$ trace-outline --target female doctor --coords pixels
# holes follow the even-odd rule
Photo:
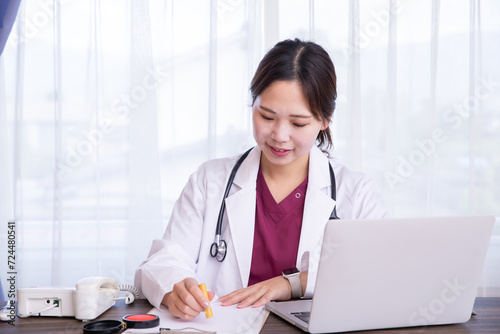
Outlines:
[[[136,271],[135,284],[150,303],[159,308],[167,307],[172,314],[183,319],[192,319],[209,306],[209,302],[198,287],[198,283],[207,283],[210,301],[216,294],[222,305],[261,306],[270,301],[312,296],[314,289],[324,227],[334,208],[341,219],[380,218],[386,214],[381,198],[373,181],[367,176],[328,159],[328,155],[320,149],[332,146],[329,125],[335,108],[336,92],[336,76],[334,66],[327,52],[318,44],[296,40],[284,40],[276,45],[262,58],[251,84],[254,139],[257,144],[242,162],[235,176],[225,204],[220,237],[227,245],[224,260],[220,261],[211,255],[211,246],[214,242],[220,206],[230,174],[239,157],[217,159],[206,162],[191,176],[175,205],[167,228],[162,239],[154,240],[149,256]],[[300,270],[298,275],[285,275],[293,268]],[[330,178],[329,163],[333,168],[335,182]],[[332,183],[336,191],[336,201],[331,197]]]

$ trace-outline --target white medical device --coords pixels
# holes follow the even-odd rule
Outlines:
[[[132,303],[134,299],[139,297],[139,293],[135,287],[130,285],[119,285],[115,279],[99,277],[88,277],[78,281],[75,287],[39,287],[18,289],[18,316],[22,318],[34,316],[74,317],[79,320],[86,321],[95,319],[105,311],[115,304],[117,300],[124,299],[126,304]],[[128,291],[124,297],[120,297],[120,291]]]

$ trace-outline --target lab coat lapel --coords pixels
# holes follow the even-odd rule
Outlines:
[[[235,177],[233,187],[241,189],[226,198],[226,210],[234,249],[243,287],[247,286],[249,277],[253,247],[253,242],[255,219],[256,195],[256,181],[258,170],[260,163],[261,150],[256,146],[242,164]]]
[[[301,258],[305,251],[314,249],[322,237],[324,230],[326,224],[335,205],[335,201],[330,197],[330,189],[329,162],[320,149],[315,146],[310,150],[309,171],[309,176],[304,208],[302,227],[298,253],[297,265],[300,266]]]

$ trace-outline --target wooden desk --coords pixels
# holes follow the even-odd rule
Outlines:
[[[456,334],[467,333],[500,333],[500,297],[496,298],[477,298],[474,309],[479,314],[467,322],[462,324],[409,328],[405,328],[371,331],[364,331],[352,332],[356,334],[384,334],[423,333],[427,334],[440,333]],[[14,327],[6,323],[0,323],[0,333],[16,333],[33,333],[56,334],[60,333],[71,334],[82,334],[83,323],[73,318],[37,317],[32,317],[24,319],[16,318]],[[119,320],[122,316],[133,313],[143,313],[147,312],[151,309],[151,305],[145,300],[136,300],[132,305],[126,305],[121,301],[107,311],[100,317],[96,320],[112,319]],[[302,331],[284,321],[272,314],[270,314],[261,332],[262,334],[279,333],[303,333]]]

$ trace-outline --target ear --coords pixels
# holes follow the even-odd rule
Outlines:
[[[329,116],[328,118],[323,121],[323,126],[322,124],[321,130],[324,130],[328,128],[330,124],[331,120],[331,117],[333,116]]]

